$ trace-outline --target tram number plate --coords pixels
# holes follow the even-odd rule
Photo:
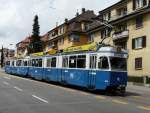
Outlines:
[[[122,54],[114,54],[115,57],[126,57]]]

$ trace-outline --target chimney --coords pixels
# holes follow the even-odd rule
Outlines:
[[[77,11],[76,16],[79,16],[79,12],[78,13]]]
[[[86,11],[86,9],[84,8],[82,8],[82,13],[85,13]]]
[[[69,22],[68,21],[67,17],[66,19],[65,17],[65,23]]]

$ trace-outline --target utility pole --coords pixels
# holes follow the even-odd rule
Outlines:
[[[2,45],[1,54],[1,68],[3,68],[4,64],[4,50]]]

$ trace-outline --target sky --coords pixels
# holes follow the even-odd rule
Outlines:
[[[40,34],[41,35],[43,35],[49,31],[56,26],[56,23],[60,24],[63,23],[65,18],[71,19],[71,18],[75,17],[77,10],[80,14],[82,8],[85,8],[89,10],[94,10],[94,11],[97,15],[99,11],[119,1],[120,0],[0,0],[0,49],[3,45],[6,48],[15,48],[16,43],[17,43],[24,39],[32,34],[32,28],[34,16],[37,14],[39,16]]]

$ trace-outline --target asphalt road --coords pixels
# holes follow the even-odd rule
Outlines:
[[[148,88],[141,87],[137,86],[128,86],[127,91],[126,97],[122,97],[118,95],[109,95],[105,93],[99,92],[93,92],[93,93],[81,90],[74,88],[64,87],[60,85],[57,85],[45,83],[15,76],[6,74],[4,72],[0,71],[0,113],[150,113],[150,89]]]

